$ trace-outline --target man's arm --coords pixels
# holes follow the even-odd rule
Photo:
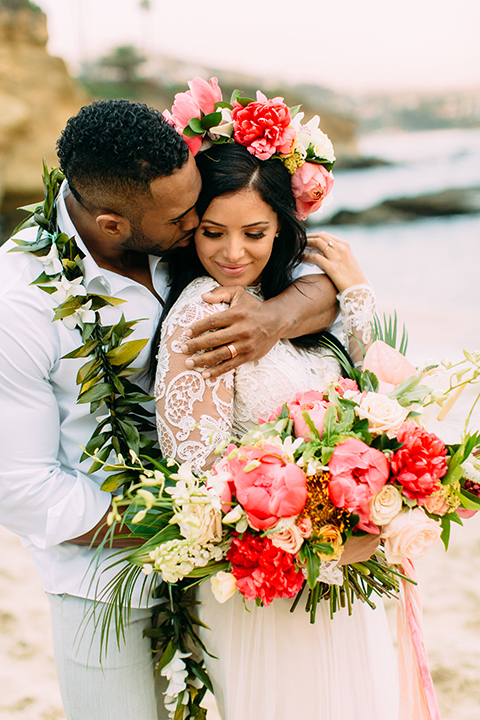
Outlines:
[[[241,287],[219,287],[202,297],[209,302],[226,302],[231,305],[228,310],[211,316],[193,325],[191,329],[191,338],[182,349],[185,354],[195,355],[185,361],[188,368],[206,368],[202,374],[206,377],[214,378],[240,365],[263,357],[279,339],[296,337],[322,331],[332,324],[338,312],[336,297],[337,290],[328,277],[322,274],[302,276],[278,296],[262,303]],[[232,359],[229,344],[234,344],[237,355]],[[198,351],[215,348],[197,356]]]
[[[80,544],[90,544],[86,538],[92,536],[106,518],[111,502],[111,495],[102,491],[92,477],[65,467],[60,460],[60,409],[48,376],[56,362],[55,337],[51,323],[41,306],[27,315],[22,313],[19,307],[20,303],[12,304],[0,300],[0,396],[1,400],[0,427],[0,523],[36,547],[47,548],[79,536]],[[72,385],[75,390],[74,379],[75,371],[72,366]]]
[[[105,514],[101,520],[89,531],[76,538],[67,540],[67,542],[78,545],[97,547],[104,541],[107,534],[111,529],[107,522],[108,517],[112,509],[111,505],[109,509]],[[125,548],[137,546],[143,544],[145,540],[130,534],[128,528],[124,525],[122,526],[117,524],[112,535],[111,533],[105,547]]]

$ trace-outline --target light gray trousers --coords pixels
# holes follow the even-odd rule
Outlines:
[[[100,625],[96,628],[93,620],[85,621],[85,616],[89,617],[93,606],[92,601],[68,595],[54,595],[46,593],[50,603],[55,661],[62,700],[67,720],[166,720],[168,716],[163,704],[163,691],[167,685],[163,677],[155,677],[149,638],[143,637],[143,631],[150,626],[149,610],[132,610],[130,623],[125,630],[125,641],[121,640],[118,648],[114,630],[111,630],[106,654],[104,650],[100,660]]]

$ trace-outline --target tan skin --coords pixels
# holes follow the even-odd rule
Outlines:
[[[139,225],[114,210],[81,204],[71,193],[66,199],[68,212],[81,238],[100,267],[130,278],[146,287],[159,299],[155,292],[150,274],[147,253],[161,255],[166,250],[188,244],[199,221],[195,207],[202,182],[192,155],[188,162],[169,176],[156,178],[150,185],[152,199],[145,204]],[[208,335],[208,347],[215,349],[202,356],[201,364],[214,377],[246,362],[255,360],[266,354],[280,337],[292,337],[318,331],[331,325],[337,313],[336,290],[332,282],[325,276],[314,275],[301,280],[302,293],[293,285],[279,297],[263,303],[254,298],[241,287],[218,289],[205,298],[212,303],[225,300],[231,304],[230,309],[216,316],[215,332]],[[89,532],[68,541],[79,545],[98,546],[103,540],[108,530],[106,523],[108,512]],[[195,354],[205,346],[205,338],[198,337],[208,329],[203,321],[192,327],[192,341],[188,342],[187,354]],[[112,540],[113,547],[128,547],[136,544],[131,537],[122,538],[116,537]],[[230,358],[230,353],[224,345],[234,341],[238,352],[234,362]],[[198,359],[192,358],[194,365],[198,363]]]

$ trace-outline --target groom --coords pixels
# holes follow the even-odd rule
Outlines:
[[[154,720],[165,717],[161,695],[156,697],[148,641],[142,636],[150,621],[139,597],[134,597],[131,621],[120,649],[113,639],[99,665],[99,632],[92,621],[79,627],[93,600],[109,580],[105,572],[94,586],[93,548],[103,536],[112,496],[100,490],[104,477],[100,471],[87,476],[79,447],[86,444],[96,426],[99,413],[90,414],[88,405],[77,405],[76,374],[84,361],[63,358],[80,344],[79,330],[71,330],[61,321],[52,322],[56,299],[30,283],[43,271],[42,260],[29,253],[7,253],[15,245],[9,240],[0,251],[0,523],[17,534],[29,549],[51,604],[56,664],[67,720]],[[201,183],[194,159],[183,140],[155,109],[123,100],[93,102],[69,120],[57,146],[60,164],[66,178],[57,202],[58,228],[76,240],[84,255],[84,284],[88,292],[113,296],[124,301],[121,307],[102,308],[102,323],[113,324],[123,312],[127,321],[143,318],[131,338],[152,337],[167,291],[166,264],[160,259],[166,251],[189,244],[198,222],[195,206]],[[266,304],[239,288],[217,288],[207,299],[212,302],[228,301],[231,308],[195,325],[186,349],[186,366],[202,369],[212,377],[266,354],[278,339],[315,332],[330,326],[336,313],[335,288],[323,274],[303,277],[301,291],[294,285]],[[23,240],[34,241],[36,227],[21,231]],[[149,351],[147,346],[137,361],[146,363]],[[129,543],[119,538],[113,543],[118,547]]]

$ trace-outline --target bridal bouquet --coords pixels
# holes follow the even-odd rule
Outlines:
[[[163,621],[155,632],[163,652],[159,668],[170,680],[166,704],[174,714],[182,703],[199,705],[195,683],[209,687],[204,667],[191,658],[178,626],[200,645],[194,626],[200,623],[191,610],[196,601],[187,599],[185,589],[206,579],[219,603],[227,601],[235,592],[265,607],[278,598],[294,598],[293,610],[307,589],[306,609],[314,622],[317,604],[321,598],[329,599],[331,614],[358,598],[373,605],[371,594],[395,595],[410,561],[421,556],[440,536],[447,547],[450,525],[480,509],[480,463],[474,452],[480,447],[480,434],[463,432],[459,438],[441,437],[428,426],[439,426],[449,412],[458,413],[457,400],[463,392],[477,394],[480,358],[466,354],[465,361],[449,369],[439,365],[421,374],[395,349],[377,340],[366,354],[362,373],[349,366],[350,377],[327,376],[320,388],[296,395],[227,448],[212,469],[199,477],[187,463],[180,466],[172,459],[155,460],[155,470],[143,470],[141,461],[133,453],[131,462],[105,468],[138,473],[138,481],[121,496],[115,496],[111,522],[122,522],[145,543],[128,555],[129,568],[112,582],[113,600],[122,603],[127,575],[131,586],[140,574],[162,584],[163,611],[176,619],[176,631]],[[353,538],[373,534],[380,542],[373,556],[364,562],[342,565],[342,555]],[[448,436],[456,422],[446,426]]]

